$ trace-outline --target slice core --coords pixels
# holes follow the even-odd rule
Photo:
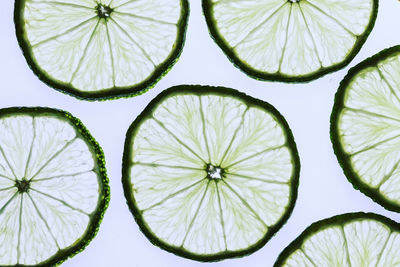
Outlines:
[[[25,179],[26,178],[22,178],[24,179],[18,180],[15,181],[15,185],[18,191],[18,193],[27,193],[29,191],[30,187],[30,181]]]
[[[296,199],[300,166],[294,139],[286,122],[276,109],[264,102],[252,98],[232,89],[220,87],[182,85],[168,89],[155,98],[132,124],[127,133],[123,161],[123,176],[122,181],[127,202],[143,233],[156,245],[180,256],[200,261],[213,261],[243,256],[253,252],[263,246],[279,229],[289,217]]]
[[[208,164],[206,169],[207,173],[207,178],[209,179],[213,179],[217,181],[218,180],[223,179],[225,170],[219,167],[211,165],[213,164]]]
[[[99,18],[103,18],[105,19],[110,17],[111,13],[113,10],[113,9],[106,5],[101,4],[99,3],[96,8],[97,10],[97,14]]]

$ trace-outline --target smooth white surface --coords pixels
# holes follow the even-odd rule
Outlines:
[[[400,214],[387,211],[351,186],[345,177],[334,155],[329,136],[329,124],[334,95],[341,81],[350,67],[383,49],[400,43],[399,29],[400,25],[400,3],[396,0],[380,0],[379,12],[375,27],[362,49],[348,67],[309,83],[301,84],[289,84],[258,81],[248,77],[232,65],[209,35],[201,8],[201,0],[192,0],[186,43],[180,59],[167,75],[152,89],[143,95],[131,98],[102,102],[93,102],[81,101],[53,90],[39,80],[29,68],[17,44],[13,19],[13,1],[2,1],[0,12],[0,108],[15,106],[45,106],[64,109],[81,119],[104,149],[111,189],[111,201],[98,234],[85,250],[62,265],[66,267],[115,267],[197,267],[201,266],[214,267],[260,267],[272,266],[280,252],[312,222],[341,213],[356,211],[369,211],[379,213],[400,222]],[[150,101],[163,90],[177,84],[196,84],[224,86],[234,88],[272,104],[284,115],[292,130],[298,147],[301,163],[299,195],[294,211],[287,223],[265,246],[250,256],[214,263],[201,263],[178,257],[152,245],[140,231],[125,203],[121,182],[121,162],[126,131],[131,123]]]

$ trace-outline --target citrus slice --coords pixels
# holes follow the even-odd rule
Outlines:
[[[337,92],[331,118],[331,137],[335,153],[349,181],[359,190],[387,209],[400,212],[400,97],[400,45],[383,51],[352,68],[342,82]]]
[[[262,247],[278,230],[286,221],[290,215],[296,201],[300,165],[294,139],[286,122],[277,110],[270,105],[229,88],[182,85],[168,89],[155,98],[132,124],[127,133],[123,161],[123,185],[128,204],[143,233],[156,245],[180,256],[200,261],[212,261],[246,255]]]
[[[0,254],[0,266],[50,266],[57,265],[84,249],[96,234],[109,200],[109,190],[102,150],[80,121],[66,112],[52,109],[34,107],[36,108],[9,108],[0,110],[0,236],[1,243]]]
[[[257,79],[290,82],[302,82],[312,80],[339,69],[348,64],[358,52],[372,29],[376,18],[378,6],[378,0],[268,0],[264,1],[246,0],[203,0],[203,8],[210,34],[223,51],[234,64],[247,74]]]
[[[274,267],[283,266],[303,267],[304,266],[393,266],[398,266],[400,257],[398,252],[400,248],[400,224],[380,215],[371,213],[348,213],[328,218],[312,224],[279,255]]]
[[[104,99],[141,94],[156,83],[172,66],[179,56],[183,46],[188,16],[188,0],[23,0],[15,0],[15,21],[17,38],[30,67],[39,78],[50,86],[65,93],[84,99]]]

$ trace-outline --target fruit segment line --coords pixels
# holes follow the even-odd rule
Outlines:
[[[368,115],[381,118],[388,119],[395,121],[400,122],[400,119],[398,119],[381,114],[369,111],[362,109],[353,108],[345,106],[344,105],[344,109],[346,109],[354,112],[357,113],[359,112]]]
[[[211,155],[207,138],[206,129],[206,125],[204,113],[203,109],[203,105],[202,100],[200,96],[198,96],[199,100],[200,108],[200,112],[202,123],[202,129],[205,143],[207,152],[208,154],[208,162],[211,162]]]
[[[84,49],[84,51],[82,55],[74,72],[72,74],[69,82],[71,85],[73,81],[80,68],[83,61],[87,54],[88,48],[93,39],[98,27],[101,20],[99,18],[98,20],[95,27],[94,28]]]
[[[205,180],[206,178],[206,177],[202,179],[201,179],[198,181],[177,191],[168,195],[169,196],[164,197],[163,199],[147,208],[142,210],[142,214],[143,213],[149,210],[154,208],[155,207],[160,205],[166,201],[194,187]]]
[[[199,159],[204,163],[206,164],[206,161],[203,159],[187,145],[184,143],[178,138],[168,129],[167,129],[165,125],[153,116],[152,115],[152,119],[158,123],[161,127],[162,128],[169,134],[180,144],[193,154],[195,156]]]
[[[317,56],[320,66],[320,68],[323,68],[323,63],[322,63],[320,55],[319,56],[317,45],[311,30],[306,19],[302,8],[301,3],[298,3],[298,6],[303,19],[309,35],[312,41],[314,48],[315,55]]]
[[[344,242],[346,253],[346,259],[349,267],[351,267],[352,266],[350,258],[350,254],[348,246],[348,244],[345,232],[343,226],[343,225],[340,227],[341,231],[341,232],[343,236]]]
[[[5,191],[9,190],[13,188],[15,188],[15,186],[8,186],[10,187],[2,188],[1,187],[0,191]]]
[[[284,3],[279,7],[265,19],[261,22],[258,24],[251,30],[238,42],[237,42],[235,46],[233,46],[233,49],[235,49],[257,30],[269,21],[275,14],[279,12],[282,8],[283,7],[289,3]]]
[[[200,209],[204,201],[205,196],[207,192],[209,185],[211,181],[210,179],[207,183],[206,187],[203,194],[198,207],[191,221],[187,231],[182,242],[181,246],[182,248],[184,244],[188,235],[192,228],[195,220],[196,219]]]
[[[200,168],[188,167],[186,166],[170,165],[155,163],[147,163],[135,161],[132,161],[131,164],[134,165],[139,165],[153,167],[157,167],[174,168],[191,170],[204,171],[204,169]]]
[[[380,188],[385,182],[391,178],[394,172],[398,167],[400,162],[400,158],[394,165],[390,172],[386,175],[383,178],[379,183],[377,186],[378,189],[380,189]]]
[[[391,233],[389,233],[383,246],[381,251],[380,252],[377,256],[377,261],[375,267],[378,267],[381,260],[383,254],[387,246],[391,235],[392,235],[392,231],[389,232]]]
[[[226,172],[226,175],[230,176],[229,175],[244,179],[253,180],[255,180],[268,183],[284,185],[289,185],[289,182],[285,182],[272,180],[265,179],[253,177],[245,175],[239,174],[228,172]]]
[[[0,208],[0,215],[2,215],[2,214],[6,208],[16,196],[17,196],[18,192],[15,192],[10,198],[3,206],[3,207]]]
[[[50,195],[50,194],[45,193],[40,191],[37,189],[31,187],[30,190],[32,190],[38,193],[56,201],[59,202],[64,205],[68,207],[73,210],[77,211],[85,215],[90,216],[89,214],[82,210],[78,208],[76,208],[72,206],[63,200],[60,199]]]
[[[74,137],[74,138],[67,142],[66,143],[63,147],[54,154],[42,165],[30,179],[31,180],[32,180],[38,175],[39,175],[42,170],[53,160],[60,154],[72,143],[78,138],[76,137]]]
[[[317,263],[316,265],[315,263],[312,259],[301,246],[299,249],[310,262],[316,267],[318,267]]]
[[[4,175],[0,174],[0,178],[3,178],[11,181],[15,181],[15,179],[10,178]]]
[[[61,249],[58,243],[47,222],[47,220],[45,220],[43,215],[41,213],[39,209],[29,193],[27,194],[31,201],[39,217],[43,222],[45,225],[47,229],[47,230],[51,236],[54,241],[56,245],[59,250]]]
[[[279,61],[279,65],[277,73],[279,73],[281,72],[282,62],[283,64],[284,55],[286,50],[288,39],[289,27],[291,19],[292,9],[293,9],[293,5],[290,5],[289,15],[288,16],[288,20],[286,28],[285,40],[284,45],[282,49],[282,53]]]
[[[233,166],[243,162],[250,159],[267,152],[275,150],[282,148],[286,146],[286,144],[285,144],[274,147],[271,147],[264,150],[251,155],[247,157],[237,161],[223,168],[226,169],[227,169]]]
[[[377,147],[378,146],[382,144],[386,143],[399,137],[400,137],[400,134],[399,134],[392,137],[385,139],[381,141],[368,146],[364,148],[348,155],[351,157],[352,157],[360,153],[362,153]]]
[[[239,124],[235,130],[230,142],[223,155],[219,164],[221,167],[223,163],[223,162],[229,151],[234,141],[235,140],[240,128],[241,128],[244,122],[245,115],[246,115],[249,109],[249,107],[247,107],[243,113],[241,117],[241,120]]]
[[[122,12],[117,10],[115,10],[112,12],[119,14],[119,15],[128,16],[139,19],[146,20],[148,21],[157,23],[162,24],[174,26],[174,27],[178,25],[175,23],[170,22],[156,19],[148,17],[138,15],[131,13]]]
[[[116,9],[120,7],[131,3],[134,2],[139,1],[137,0],[131,0],[129,1],[128,1],[117,6],[113,7],[113,9]],[[111,0],[110,4],[111,6],[111,4],[113,0]]]
[[[43,40],[35,44],[32,44],[32,48],[34,48],[41,45],[45,43],[56,39],[62,36],[70,33],[75,30],[76,30],[86,24],[92,20],[97,18],[97,16],[94,16],[82,22],[56,35]]]
[[[389,82],[385,76],[384,76],[382,72],[378,66],[376,66],[376,68],[381,78],[386,84],[390,90],[391,92],[400,104],[400,99],[396,92],[395,91],[393,87]]]
[[[133,43],[138,47],[149,62],[156,68],[157,66],[154,61],[153,61],[149,55],[139,43],[132,37],[130,35],[116,20],[111,17],[109,19],[127,36],[132,42]]]
[[[225,248],[225,251],[227,251],[227,244],[226,235],[225,224],[223,218],[223,211],[221,201],[220,194],[217,181],[215,181],[216,189],[218,200],[219,207],[220,213],[220,221],[222,228],[223,232],[223,236]]]
[[[19,222],[18,229],[17,247],[17,263],[21,262],[20,261],[21,253],[20,244],[22,228],[22,214],[23,202],[23,198],[24,194],[20,194],[21,198],[19,210],[19,215],[18,224]]]
[[[115,88],[116,84],[116,77],[115,66],[114,57],[112,49],[111,40],[109,30],[108,24],[106,23],[105,23],[107,38],[109,49],[111,63],[112,73],[112,77],[113,85]]]
[[[316,5],[311,2],[307,0],[301,0],[309,4],[310,6],[318,11],[327,17],[333,20],[334,21],[346,31],[351,35],[357,38],[360,36],[354,33],[349,29],[342,24],[339,20],[332,16],[327,13]]]
[[[74,173],[65,174],[52,176],[43,178],[37,179],[32,180],[31,182],[37,182],[42,181],[55,179],[60,178],[69,177],[73,176],[72,177],[84,174],[91,172],[94,172],[94,169],[89,170],[80,172]]]
[[[58,1],[38,1],[34,0],[36,1],[32,1],[30,2],[37,4],[35,3],[43,4],[56,5],[67,6],[71,7],[84,9],[89,10],[93,10],[95,9],[87,6],[71,3],[62,2]]]
[[[227,187],[239,198],[242,203],[255,217],[259,222],[261,222],[264,227],[268,229],[268,225],[265,224],[265,223],[248,203],[244,198],[240,196],[240,194],[235,191],[225,180],[222,180]]]
[[[33,117],[32,120],[33,135],[32,140],[30,145],[28,157],[25,166],[24,175],[25,179],[27,177],[28,167],[30,163],[32,154],[33,146],[36,139],[36,128],[35,117]]]
[[[15,180],[17,179],[17,177],[15,173],[13,168],[11,166],[8,160],[2,147],[0,143],[0,151],[7,164],[13,175]]]

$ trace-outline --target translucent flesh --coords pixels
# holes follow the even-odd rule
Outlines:
[[[54,4],[55,2],[63,4],[72,5],[77,5],[85,7],[92,8],[94,3],[96,6],[97,2],[104,2],[104,1],[86,0],[65,0],[61,1],[47,0],[31,0],[32,2],[47,3],[52,3]]]
[[[228,96],[179,94],[170,96],[163,101],[152,111],[151,115],[143,120],[136,130],[131,143],[132,151],[129,176],[137,208],[142,214],[145,225],[158,239],[172,246],[179,247],[196,254],[210,255],[227,251],[246,249],[264,237],[270,227],[278,222],[286,211],[291,197],[290,186],[293,169],[293,161],[286,143],[286,137],[283,129],[274,116],[262,109],[248,105],[241,101]],[[209,164],[222,167],[223,171],[221,180],[208,178],[207,168]]]
[[[301,75],[307,73],[311,73],[321,68],[321,62],[318,54],[317,53],[317,49],[315,41],[310,33],[311,30],[304,18],[304,15],[302,9],[302,4],[292,4],[291,7],[290,17],[288,22],[286,39],[284,49],[282,53],[282,58],[280,64],[280,72],[290,75]]]
[[[166,0],[161,4],[155,0],[120,1],[114,0],[101,2],[101,4],[108,5],[113,9],[108,19],[97,17],[97,2],[90,0],[61,0],[57,1],[41,0],[26,0],[24,11],[26,37],[28,42],[31,46],[34,59],[41,69],[53,80],[72,86],[79,91],[88,91],[92,92],[119,87],[129,87],[139,84],[150,77],[157,68],[169,57],[176,45],[178,31],[177,24],[180,19],[181,9],[180,0]]]
[[[7,246],[4,245],[0,247],[0,254],[2,261],[2,265],[15,265],[18,261],[18,238],[19,226],[20,200],[21,196],[17,194],[15,188],[7,191],[6,201],[2,203],[0,221],[0,233],[2,233],[0,236],[0,240],[3,244],[7,244]],[[4,196],[6,192],[1,192],[1,195]]]
[[[318,67],[328,67],[333,64],[340,63],[343,59],[343,55],[348,55],[357,39],[357,35],[356,35],[333,18],[329,17],[322,11],[306,1],[301,3],[301,11],[314,43],[320,66]],[[338,49],[341,49],[341,53],[338,53]],[[369,22],[367,21],[365,25]]]
[[[398,260],[398,256],[393,252],[399,249],[399,234],[392,231],[389,227],[382,223],[372,219],[366,219],[362,218],[340,225],[336,225],[332,226],[328,225],[320,229],[318,229],[305,239],[301,246],[288,256],[283,266],[338,266],[395,266]]]
[[[383,59],[375,66],[363,69],[352,79],[346,91],[344,99],[344,107],[339,114],[338,128],[341,145],[344,151],[349,155],[353,171],[357,174],[363,183],[380,194],[389,201],[400,206],[399,198],[400,194],[400,154],[399,150],[400,144],[400,111],[399,88],[400,80],[398,76],[400,69],[400,57],[396,54]]]
[[[0,265],[35,265],[48,259],[59,251],[72,245],[83,236],[88,226],[91,214],[97,207],[99,195],[99,181],[94,169],[95,159],[87,144],[77,135],[74,127],[68,122],[53,116],[14,115],[0,119],[0,194],[0,240],[3,245],[0,250]],[[16,181],[30,180],[28,192],[19,192],[16,185]]]
[[[373,2],[372,1],[358,0],[350,0],[352,1],[344,0],[302,0],[301,2],[309,3],[317,7],[322,11],[328,16],[336,20],[342,24],[342,27],[346,29],[350,32],[356,35],[361,35],[365,30],[365,26],[367,25],[371,15]]]
[[[199,208],[197,215],[193,222],[191,229],[187,233],[184,244],[184,247],[190,251],[195,251],[202,254],[211,254],[217,251],[226,250],[226,245],[224,237],[225,231],[221,223],[215,223],[217,222],[221,222],[222,211],[217,203],[219,203],[219,193],[217,190],[217,183],[211,180],[207,188],[202,204]]]
[[[261,1],[227,0],[210,0],[214,22],[219,33],[228,46],[241,61],[254,70],[269,73],[276,73],[288,76],[298,76],[310,74],[344,61],[349,55],[358,40],[358,37],[364,33],[372,15],[372,0],[365,1],[361,0],[341,1],[328,0],[318,1],[304,0],[296,2],[276,0]]]

